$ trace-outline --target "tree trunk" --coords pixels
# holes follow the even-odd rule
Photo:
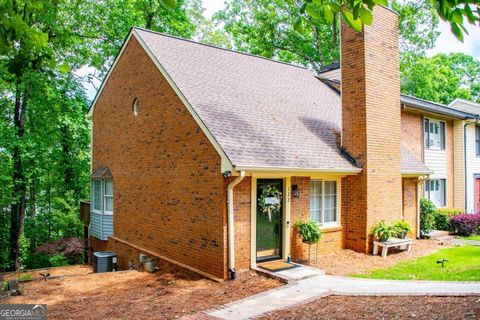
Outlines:
[[[20,239],[23,232],[26,204],[26,194],[27,192],[26,179],[23,166],[23,146],[22,146],[25,129],[25,123],[28,92],[28,86],[24,86],[21,79],[17,78],[16,84],[14,117],[15,139],[15,143],[12,154],[13,170],[13,189],[11,211],[10,247],[10,260],[15,270],[18,270],[20,266],[19,255]]]

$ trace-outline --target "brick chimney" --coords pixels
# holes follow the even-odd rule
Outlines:
[[[342,146],[362,164],[362,172],[356,176],[350,176],[344,179],[344,189],[342,201],[342,213],[345,230],[345,247],[361,252],[369,252],[371,248],[370,228],[378,221],[383,220],[390,222],[401,218],[402,204],[402,191],[400,137],[401,132],[400,83],[398,32],[398,18],[396,13],[387,8],[378,5],[373,9],[374,20],[372,26],[365,26],[362,33],[354,31],[342,22],[341,37],[342,104],[343,112]]]

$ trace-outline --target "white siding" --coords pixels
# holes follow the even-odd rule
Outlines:
[[[447,179],[447,155],[446,150],[435,150],[425,149],[425,165],[429,168],[435,172],[429,177],[432,179]]]
[[[474,174],[480,174],[480,157],[476,157],[475,132],[475,125],[467,125],[466,142],[466,151],[467,165],[466,169],[467,175],[466,187],[467,205],[467,212],[473,212],[475,208],[474,201],[475,192],[474,185]]]

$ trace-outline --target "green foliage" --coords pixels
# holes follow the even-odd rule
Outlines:
[[[307,66],[317,71],[326,65],[339,60],[339,14],[329,9],[329,4],[322,9],[318,8],[315,1],[305,7],[303,13],[296,2],[279,0],[270,1],[262,0],[251,1],[247,0],[228,1],[226,8],[214,16],[214,20],[224,24],[224,29],[233,40],[235,49],[278,60]],[[399,13],[401,46],[401,51],[422,54],[428,49],[432,48],[438,36],[437,28],[438,19],[430,2],[407,1],[392,1],[393,8]],[[358,14],[368,21],[372,14],[364,7]],[[219,43],[212,43],[225,46],[225,36],[221,36]],[[345,13],[346,19],[352,18],[351,14]]]
[[[397,236],[398,232],[398,229],[391,225],[389,225],[384,221],[383,220],[378,222],[372,228],[370,232],[373,236],[381,242],[384,242],[391,238]]]
[[[425,99],[445,104],[448,104],[457,98],[461,98],[480,102],[480,60],[462,53],[452,53],[450,54],[438,54],[432,57],[427,57],[410,55],[403,58],[401,68],[402,76],[402,80],[401,84],[403,93]]]
[[[356,277],[380,279],[405,280],[423,280],[446,281],[480,281],[480,275],[479,269],[480,263],[480,247],[467,246],[442,249],[435,253],[418,259],[413,261],[402,262],[390,268],[384,269],[377,269],[366,274],[353,275]],[[436,262],[443,259],[448,259],[443,268]]]
[[[307,243],[312,244],[318,243],[321,239],[322,233],[317,223],[310,221],[300,220],[295,223],[295,227],[298,231],[301,237],[303,242]]]
[[[403,220],[399,220],[393,224],[393,226],[396,230],[397,232],[397,236],[401,238],[405,238],[408,233],[412,231],[412,227],[408,221]]]
[[[436,208],[432,201],[426,198],[422,198],[420,201],[420,230],[422,235],[426,234],[435,228],[435,216]]]
[[[439,208],[435,211],[434,215],[435,223],[435,230],[453,231],[450,225],[449,221],[451,217],[459,214],[463,213],[463,211],[459,209]]]
[[[362,31],[363,25],[371,25],[373,21],[372,16],[372,11],[375,5],[379,5],[388,6],[389,3],[397,3],[400,1],[374,0],[304,0],[300,8],[300,12],[305,15],[306,21],[316,21],[322,19],[330,20],[333,15],[340,14],[345,22],[352,28],[357,31]],[[465,0],[457,0],[453,1],[449,0],[425,0],[419,1],[420,5],[425,4],[433,7],[438,15],[444,20],[449,22],[451,27],[452,32],[459,40],[463,41],[464,32],[468,34],[465,25],[468,23],[475,25],[480,19],[480,9],[473,7],[473,11],[470,5],[477,2]]]
[[[21,266],[31,268],[65,264],[62,257],[50,257],[34,253],[39,245],[52,242],[62,238],[84,236],[78,213],[79,200],[89,198],[90,126],[85,117],[89,104],[84,91],[83,83],[105,74],[132,26],[144,27],[179,36],[190,38],[194,36],[197,28],[193,18],[201,8],[201,0],[128,0],[84,1],[62,0],[49,1],[35,0],[0,0],[0,231],[0,270],[9,270]],[[93,67],[98,70],[84,78],[80,77],[78,70],[86,66]]]
[[[32,275],[28,273],[25,273],[21,275],[18,279],[18,281],[29,281],[33,279]]]

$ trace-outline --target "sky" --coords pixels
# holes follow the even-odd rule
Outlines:
[[[441,33],[436,42],[436,46],[427,52],[427,56],[432,56],[438,53],[442,53],[461,52],[475,57],[480,60],[480,29],[478,26],[466,25],[470,35],[466,35],[463,43],[457,40],[450,31],[449,24],[440,20],[439,30]],[[209,19],[215,12],[224,8],[224,0],[203,0],[203,4],[205,9],[204,15]],[[84,84],[89,99],[93,100],[96,91],[101,84],[97,82],[93,84],[87,83]],[[80,75],[85,75],[93,71],[91,68],[83,68],[76,72]]]

